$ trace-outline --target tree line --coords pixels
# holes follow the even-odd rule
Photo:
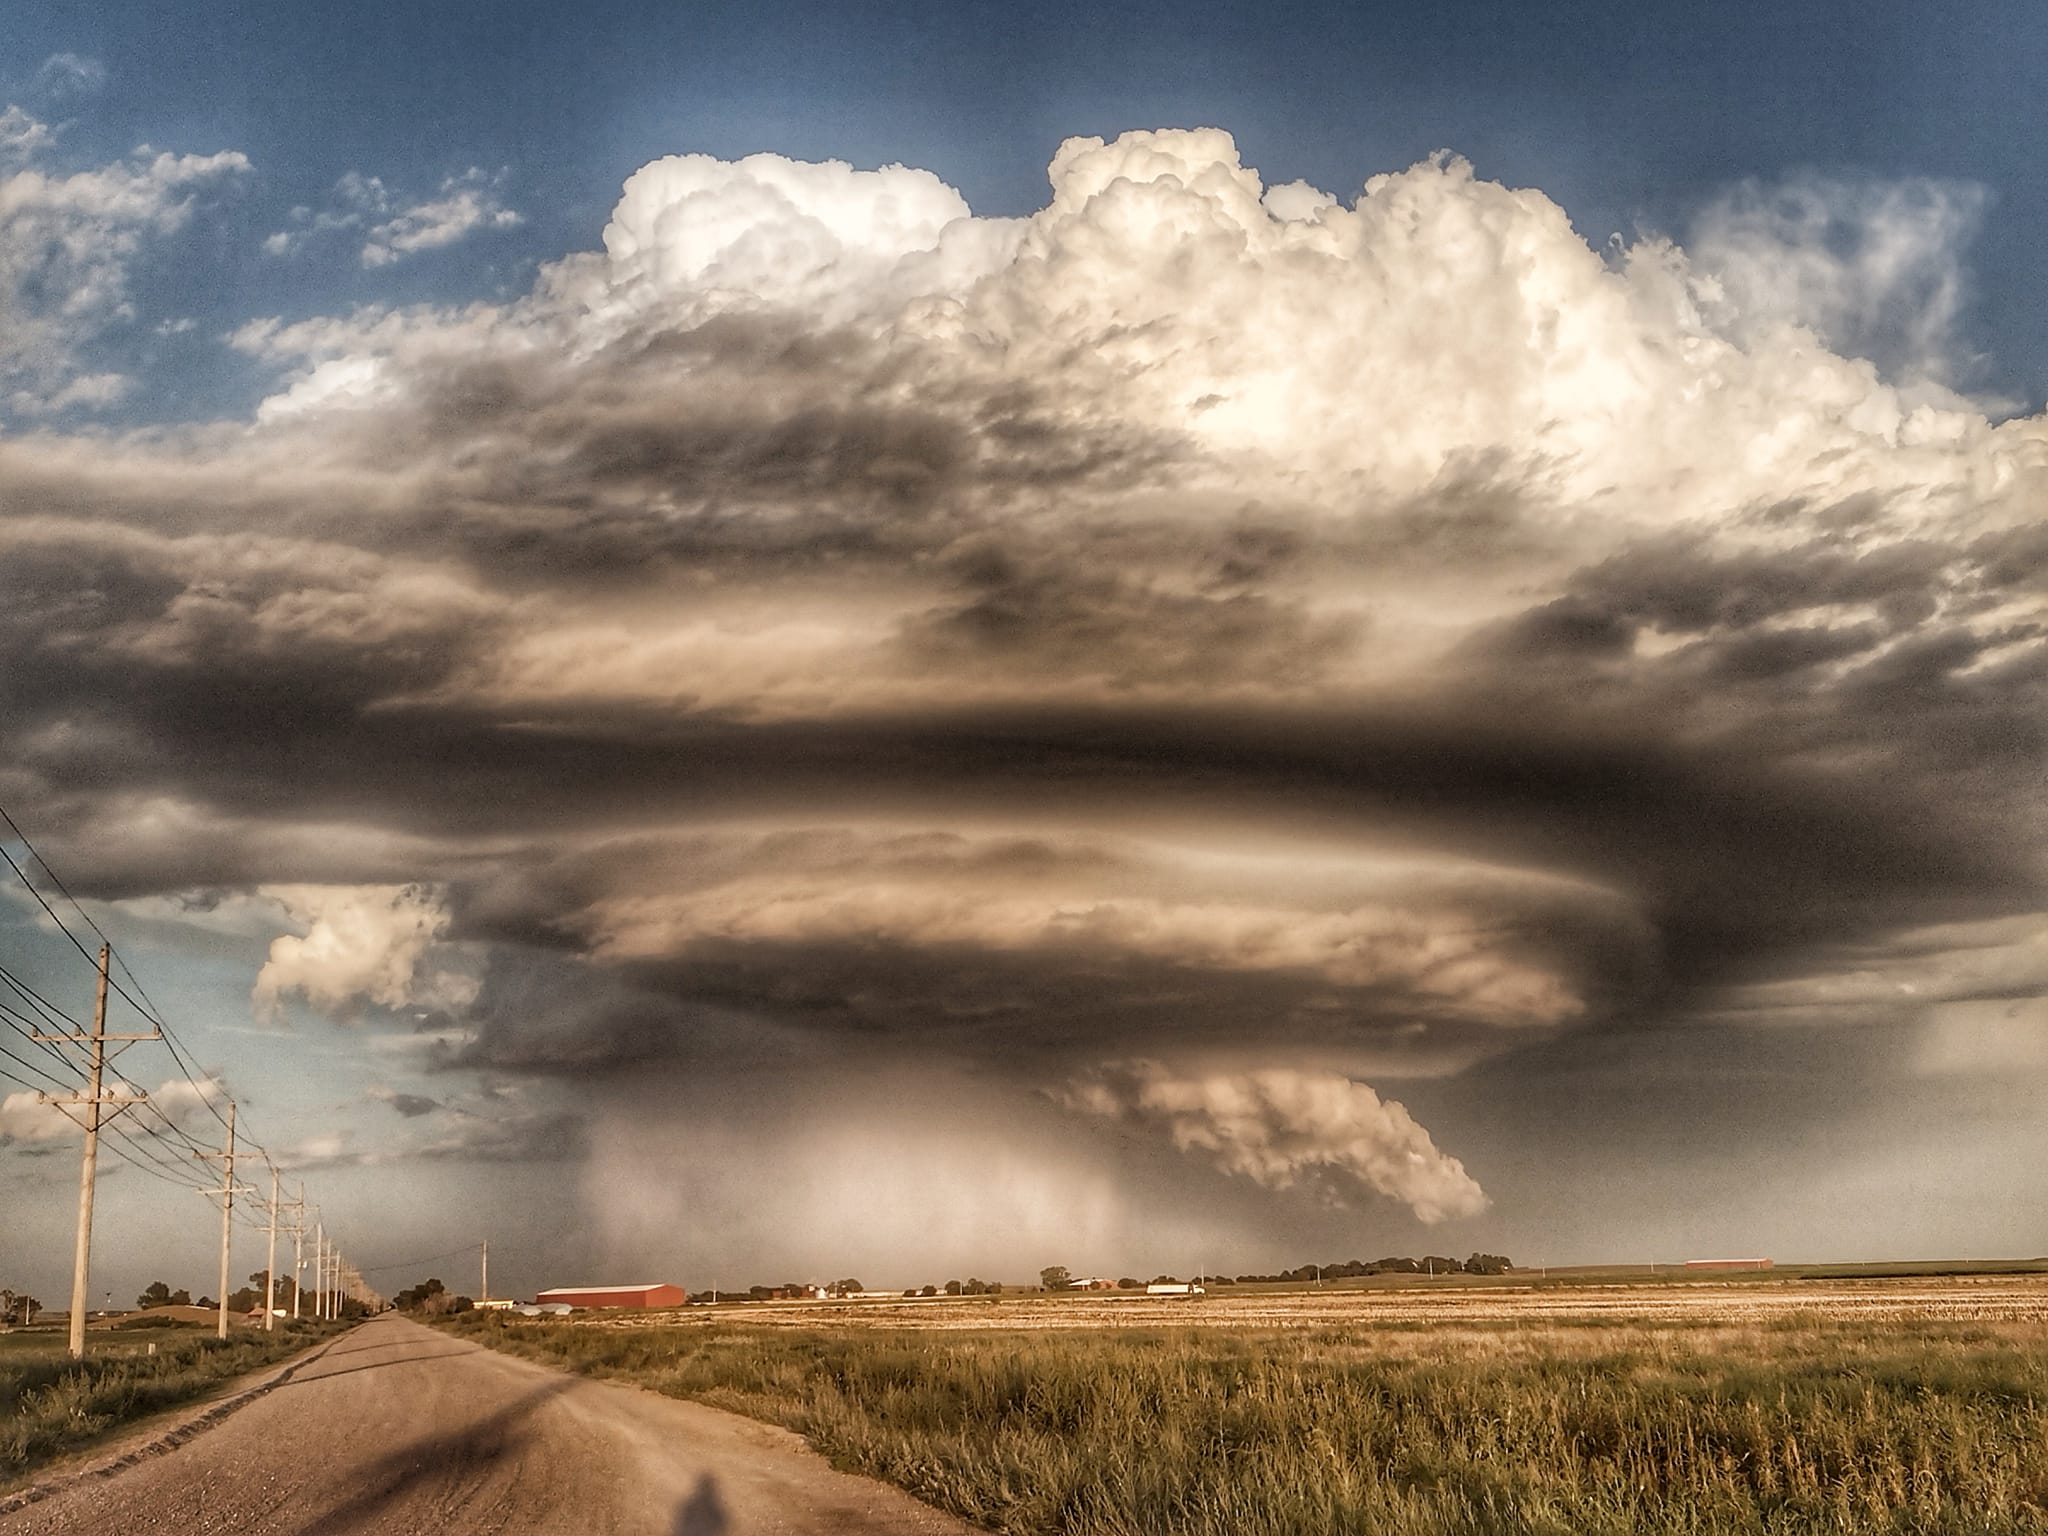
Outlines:
[[[1326,1264],[1307,1264],[1270,1274],[1205,1274],[1199,1277],[1207,1285],[1260,1284],[1319,1281],[1364,1277],[1383,1273],[1500,1275],[1514,1268],[1506,1255],[1474,1253],[1464,1261],[1441,1255],[1426,1255],[1422,1258],[1391,1256],[1370,1261],[1357,1259]],[[1054,1265],[1040,1270],[1041,1289],[1055,1291],[1070,1289],[1077,1283],[1066,1266]],[[1182,1284],[1180,1277],[1161,1273],[1148,1282],[1128,1275],[1113,1282],[1118,1290],[1142,1289],[1149,1284]]]

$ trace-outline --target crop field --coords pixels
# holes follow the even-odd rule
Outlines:
[[[2048,1280],[2035,1275],[1957,1278],[1234,1295],[1185,1300],[1044,1297],[692,1310],[658,1316],[529,1321],[469,1313],[446,1326],[499,1348],[732,1409],[797,1430],[839,1465],[886,1479],[992,1530],[1024,1536],[1260,1536],[1582,1533],[2048,1533]]]

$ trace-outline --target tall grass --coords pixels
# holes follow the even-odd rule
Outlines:
[[[839,1465],[886,1479],[975,1522],[1017,1536],[1265,1536],[1540,1533],[1544,1536],[1825,1532],[2048,1533],[2048,1339],[2041,1328],[1809,1321],[1754,1327],[1486,1327],[949,1334],[595,1326],[471,1316],[453,1326],[499,1347],[740,1411],[797,1430]]]
[[[0,1356],[0,1487],[9,1484],[54,1457],[81,1446],[135,1418],[200,1396],[218,1383],[296,1353],[331,1331],[316,1324],[288,1324],[268,1335],[254,1329],[235,1332],[224,1342],[209,1335],[163,1340],[151,1356],[146,1341],[136,1341],[75,1361],[61,1355],[14,1352]],[[105,1347],[105,1341],[94,1335],[95,1346]]]

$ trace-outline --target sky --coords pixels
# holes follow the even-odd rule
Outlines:
[[[495,1290],[662,1279],[691,1284],[1249,1270],[1389,1254],[1498,1252],[1525,1263],[2038,1255],[2048,1020],[2041,791],[2048,484],[2048,196],[2029,123],[2048,38],[2038,7],[1512,5],[917,9],[785,2],[766,6],[33,6],[0,15],[0,801],[118,947],[189,1049],[203,1092],[152,1042],[122,1060],[170,1137],[215,1137],[220,1096],[388,1291],[429,1258],[490,1238]],[[0,1082],[0,1283],[67,1294],[77,1135],[27,1088]],[[95,1276],[122,1299],[152,1278],[210,1288],[214,1219],[201,1195],[117,1162],[105,1175]],[[0,891],[0,962],[78,1014],[90,969],[17,881]]]

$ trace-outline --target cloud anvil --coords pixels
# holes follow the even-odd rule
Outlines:
[[[0,435],[0,797],[37,806],[55,850],[95,895],[207,914],[269,901],[289,924],[256,988],[263,1009],[412,1020],[441,1041],[379,1095],[408,1127],[434,1125],[449,1073],[549,1096],[460,1112],[503,1133],[419,1143],[419,1154],[579,1158],[620,1252],[644,1240],[643,1187],[609,1169],[628,1113],[654,1123],[675,1088],[679,1157],[801,1134],[844,1149],[863,1082],[909,1120],[932,1073],[1045,1160],[1010,1179],[1020,1249],[1060,1230],[1058,1189],[1097,1191],[1093,1232],[1122,1220],[1103,1168],[1200,1193],[1221,1230],[1257,1235],[1352,1205],[1380,1219],[1474,1224],[1540,1193],[1478,1095],[1518,1102],[1571,1060],[1594,1125],[1607,1054],[1777,1030],[1861,1060],[1872,1031],[1954,1031],[1985,999],[2039,998],[2048,418],[1993,411],[1952,387],[1953,263],[1980,204],[1953,186],[1732,196],[1690,251],[1658,237],[1596,249],[1553,201],[1440,154],[1339,197],[1299,182],[1267,187],[1218,129],[1069,139],[1036,213],[984,219],[931,171],[685,154],[630,177],[601,240],[500,300],[246,321],[231,343],[278,382],[249,418],[112,431],[47,425]],[[110,165],[91,188],[19,170],[0,209],[0,371],[32,400],[103,387],[65,334],[123,303],[122,260],[242,163],[230,155]],[[480,170],[409,210],[364,186],[276,238],[356,229],[369,267],[519,219]],[[902,1158],[878,1207],[875,1244],[921,1240],[920,1156]],[[1843,255],[1828,218],[1904,232],[1896,270]],[[56,230],[103,231],[32,283],[18,255]],[[34,299],[57,278],[98,297],[65,319]],[[974,1138],[953,1111],[930,1116],[929,1146]],[[1702,1113],[1742,1113],[1724,1079]]]

